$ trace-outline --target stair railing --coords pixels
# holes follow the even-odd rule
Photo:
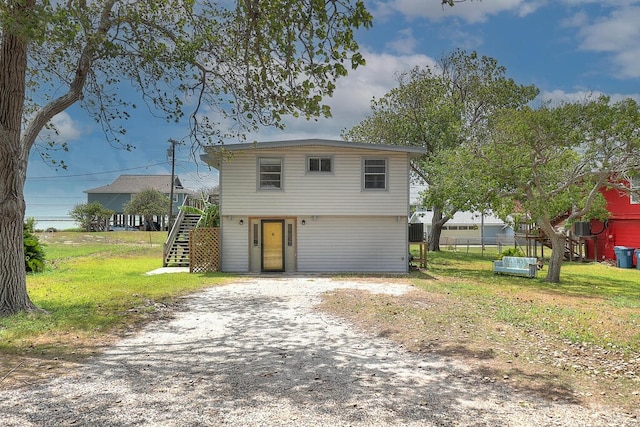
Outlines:
[[[178,214],[173,224],[166,240],[164,244],[163,255],[163,266],[166,267],[168,263],[168,259],[167,258],[171,249],[173,246],[177,237],[180,226],[185,216],[184,210],[179,209]],[[193,204],[188,194],[183,201],[183,206],[189,206]]]

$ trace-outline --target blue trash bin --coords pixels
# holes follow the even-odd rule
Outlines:
[[[634,248],[632,248],[621,246],[615,246],[614,248],[615,256],[616,254],[617,267],[622,268],[633,268],[633,256]]]
[[[640,271],[640,249],[636,249],[635,251],[636,259],[636,266]]]

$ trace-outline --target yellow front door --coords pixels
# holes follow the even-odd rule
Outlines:
[[[262,223],[262,271],[284,271],[284,221],[280,220],[275,221],[271,220],[264,220]]]

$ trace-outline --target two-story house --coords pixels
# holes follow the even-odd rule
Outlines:
[[[143,219],[124,214],[125,205],[137,194],[142,191],[148,189],[154,189],[159,191],[169,197],[171,193],[172,175],[132,175],[124,174],[115,179],[111,184],[95,188],[89,189],[84,191],[87,195],[87,203],[97,202],[107,209],[114,211],[114,216],[112,220],[114,225],[135,226],[143,225]],[[175,176],[173,182],[173,213],[177,215],[179,206],[183,204],[186,197],[193,194],[193,191],[183,187],[179,177]],[[165,218],[160,218],[161,225],[164,227]]]
[[[221,258],[223,272],[408,272],[408,234],[410,158],[426,153],[423,148],[316,139],[302,140],[265,142],[208,147],[200,158],[220,171]]]

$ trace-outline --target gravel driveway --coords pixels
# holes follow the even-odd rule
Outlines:
[[[425,426],[637,426],[639,420],[620,414],[546,401],[513,391],[496,383],[486,384],[469,374],[465,367],[455,362],[409,354],[386,340],[364,335],[340,320],[313,310],[322,292],[345,287],[397,294],[411,289],[407,285],[334,280],[324,277],[241,278],[237,283],[206,290],[188,299],[184,309],[171,320],[155,322],[136,335],[123,340],[79,370],[38,387],[0,391],[0,425],[7,426]]]

